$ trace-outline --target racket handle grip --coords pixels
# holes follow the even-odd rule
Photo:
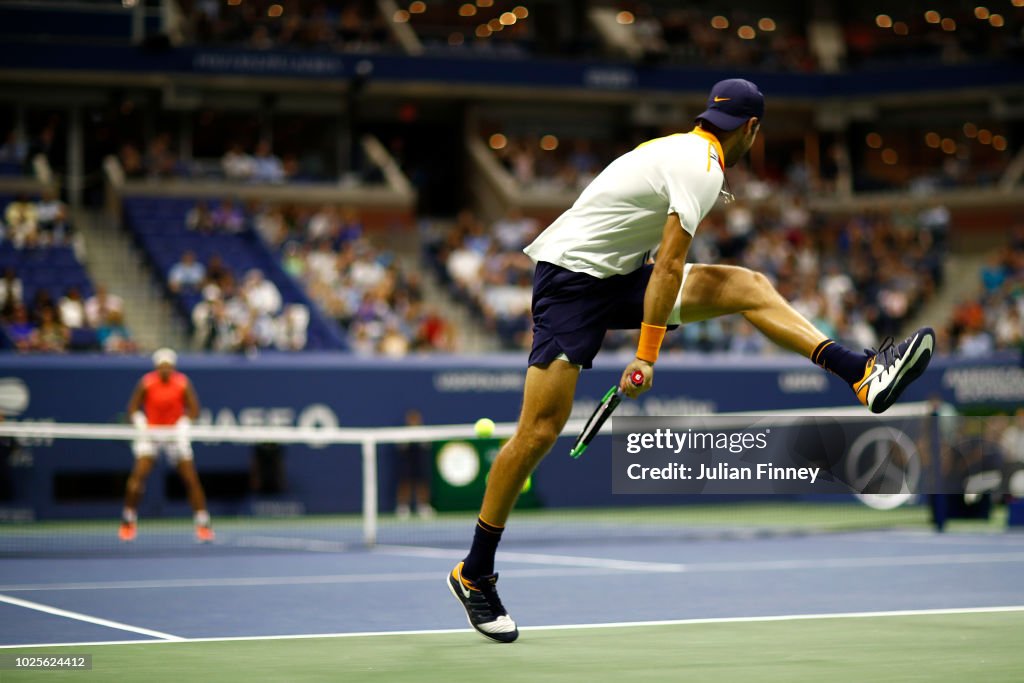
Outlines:
[[[637,370],[630,375],[630,381],[634,386],[639,387],[643,385],[645,378],[644,372]]]

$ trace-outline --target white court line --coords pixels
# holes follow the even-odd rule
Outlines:
[[[429,572],[350,574],[320,575],[179,579],[110,581],[41,584],[17,584],[0,586],[0,593],[40,591],[148,589],[226,587],[249,587],[303,585],[404,582],[409,581],[436,581],[446,573],[442,570]],[[521,578],[619,574],[619,570],[595,568],[529,568],[504,570],[501,575]]]
[[[1024,563],[1024,553],[960,555],[956,554],[837,558],[820,558],[808,560],[783,560],[739,561],[683,564],[646,563],[527,553],[498,553],[498,559],[515,562],[563,565],[554,567],[507,569],[501,572],[506,577],[526,578],[615,575],[625,573],[708,573],[900,567],[914,566]],[[14,584],[0,586],[0,593],[81,590],[97,590],[287,586],[346,584],[367,584],[437,580],[440,571],[406,572],[320,575],[105,581],[62,583]],[[417,548],[410,555],[424,557],[439,557],[431,551],[448,554],[454,550]],[[386,553],[402,555],[406,552]],[[453,555],[462,558],[462,552]]]
[[[644,562],[577,556],[555,555],[498,551],[496,559],[500,561],[610,569],[655,573],[706,572],[737,572],[775,570],[916,566],[935,564],[980,564],[989,563],[1024,562],[1024,552],[979,554],[904,555],[900,556],[839,558],[817,558],[798,560],[741,561],[706,563],[678,563]],[[377,553],[418,557],[453,559],[463,559],[464,551],[439,548],[404,546],[388,546],[375,549]]]
[[[701,618],[690,619],[531,626],[520,627],[520,631],[545,631],[699,625],[841,619],[880,618],[1024,612],[1024,605],[928,609],[889,611],[803,614],[758,616]],[[185,643],[259,641],[396,636],[437,635],[460,633],[469,634],[473,633],[469,627],[454,629],[412,630],[254,636],[190,638],[154,641],[112,641],[0,645],[0,649],[52,647],[76,647],[102,645],[125,645]]]
[[[89,623],[109,628],[127,631],[160,639],[164,641],[178,641],[183,639],[177,636],[153,630],[130,625],[49,606],[5,595],[0,595],[0,602],[53,615]]]
[[[602,558],[507,551],[497,551],[496,559],[502,561],[565,566],[612,569],[627,571],[652,571],[675,572],[685,571],[684,566],[676,563],[643,562]],[[389,545],[375,548],[375,553],[417,557],[462,560],[465,556],[465,550],[413,546]]]
[[[906,531],[902,532],[872,533],[860,534],[847,540],[854,542],[889,543],[905,544],[912,543],[921,545],[944,546],[977,546],[996,547],[1000,546],[1015,548],[1024,547],[1024,534],[1017,536],[1010,534],[1001,533],[969,535],[941,535],[934,532],[920,532]]]

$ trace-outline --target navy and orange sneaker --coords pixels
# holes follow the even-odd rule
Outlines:
[[[864,377],[850,385],[860,401],[874,413],[882,413],[895,403],[904,390],[925,371],[934,352],[935,344],[935,332],[930,328],[925,327],[918,330],[898,345],[894,345],[891,337],[886,339],[879,349],[870,354],[866,362]]]
[[[211,526],[207,525],[195,525],[195,534],[197,542],[202,543],[210,543],[214,541],[215,535]]]
[[[496,592],[497,573],[481,577],[475,581],[469,581],[462,576],[463,562],[460,562],[449,574],[446,582],[450,591],[460,602],[466,611],[469,623],[480,634],[493,641],[509,644],[518,638],[518,628],[503,606]]]

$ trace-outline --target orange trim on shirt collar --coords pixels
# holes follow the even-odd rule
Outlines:
[[[713,146],[718,155],[718,161],[723,173],[725,168],[724,161],[724,153],[721,144],[716,136],[709,132],[699,127],[696,127],[689,132],[707,140],[711,146]],[[710,163],[711,157],[709,148],[708,170],[710,170]]]

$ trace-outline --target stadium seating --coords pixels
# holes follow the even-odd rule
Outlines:
[[[132,197],[124,201],[125,224],[133,233],[139,245],[149,260],[162,285],[166,286],[169,271],[185,251],[190,250],[204,263],[215,254],[219,255],[226,266],[239,276],[252,269],[258,269],[279,288],[284,304],[301,303],[309,307],[311,312],[306,349],[312,350],[345,349],[347,345],[337,328],[321,316],[299,287],[282,269],[274,256],[253,231],[248,229],[238,233],[204,233],[189,231],[185,222],[186,214],[196,203],[195,199],[144,197]],[[173,297],[178,310],[186,320],[191,320],[191,311],[201,298],[199,293],[184,293]]]
[[[17,249],[7,240],[0,243],[0,274],[8,268],[13,268],[23,287],[23,302],[30,304],[41,290],[45,290],[55,303],[72,287],[77,288],[84,299],[94,295],[94,286],[85,268],[78,259],[72,247],[64,245],[25,249]],[[97,348],[97,338],[94,330],[83,328],[71,331],[70,350],[88,350]],[[1,332],[0,348],[11,348],[10,340]],[[4,207],[15,198],[11,196],[1,196],[0,207]]]

